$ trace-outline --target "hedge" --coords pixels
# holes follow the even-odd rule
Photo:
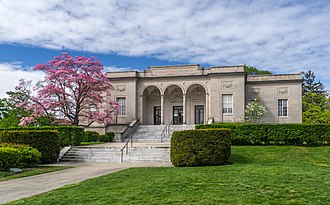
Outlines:
[[[98,141],[99,135],[99,133],[95,131],[84,131],[84,136],[83,141],[86,142],[94,142]]]
[[[228,129],[211,129],[207,130],[196,130],[174,131],[171,140],[170,157],[171,161],[174,166],[204,166],[221,165],[226,163],[231,153],[230,130]]]
[[[99,135],[98,137],[98,141],[101,142],[110,142],[114,140],[115,134],[114,132],[106,132],[105,135]]]
[[[52,130],[9,130],[5,131],[0,131],[0,143],[5,143],[26,144],[32,147],[37,149],[42,155],[41,160],[42,163],[49,163],[56,162],[60,152],[60,145],[59,138],[57,134],[59,132]]]
[[[233,145],[300,145],[311,146],[330,145],[330,124],[320,124],[316,125],[304,124],[250,124],[228,123],[215,123],[217,124],[201,125],[196,125],[196,129],[228,128],[232,130],[231,135],[231,141]]]
[[[4,128],[0,128],[0,131],[5,130],[54,130],[58,131],[58,135],[60,139],[60,142],[62,147],[70,145],[80,145],[80,144],[83,140],[83,136],[84,128],[79,127],[75,126],[44,126],[40,127],[22,127]]]
[[[0,144],[0,168],[3,169],[14,168],[19,167],[19,168],[31,166],[40,162],[41,154],[38,150],[27,145],[7,144],[8,143],[4,144]]]
[[[80,143],[84,140],[83,139],[84,128],[72,126],[60,126],[55,128],[58,132],[62,148],[64,146],[72,145],[76,146],[81,144]]]

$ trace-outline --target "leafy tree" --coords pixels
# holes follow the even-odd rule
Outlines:
[[[309,124],[329,124],[330,122],[330,111],[329,109],[325,110],[321,110],[323,109],[318,105],[315,103],[314,103],[309,106],[309,108],[304,112],[303,113],[303,122]]]
[[[312,71],[310,70],[306,71],[308,72],[303,72],[303,96],[304,96],[309,92],[311,92],[317,94],[326,94],[326,91],[324,90],[324,86],[320,81],[316,81],[316,77]]]
[[[303,96],[302,101],[302,107],[303,111],[307,111],[311,106],[319,106],[321,110],[324,110],[329,109],[329,99],[326,94],[319,94],[311,92],[307,92],[305,96]]]
[[[256,123],[260,123],[262,119],[266,114],[266,108],[260,100],[254,99],[256,100],[251,101],[246,105],[245,112],[245,116],[244,121],[247,122]]]
[[[0,99],[0,127],[11,127],[18,126],[18,125],[20,121],[20,116],[22,116],[22,112],[21,109],[16,109],[16,107],[11,104],[9,99],[7,98],[4,98]]]
[[[26,87],[20,89],[24,90],[24,92],[16,90],[14,91],[9,91],[5,93],[9,96],[5,98],[0,99],[0,127],[14,127],[18,126],[22,117],[25,117],[31,114],[32,112],[27,110],[23,107],[18,107],[18,105],[28,99],[28,98],[31,93],[29,88],[31,84],[31,80],[26,83]],[[35,123],[30,125],[50,125],[53,123],[47,119],[43,118],[40,118],[35,121]],[[20,80],[21,83],[24,80]]]
[[[59,122],[74,125],[89,126],[94,122],[107,124],[112,120],[112,113],[116,111],[117,107],[117,103],[110,101],[108,98],[113,87],[108,78],[102,73],[103,65],[93,57],[89,58],[82,56],[73,57],[63,52],[61,56],[57,56],[46,64],[37,65],[33,68],[44,72],[45,76],[44,80],[37,83],[34,88],[37,92],[37,96],[31,96],[26,100],[18,105],[24,107],[33,112],[30,116],[21,118],[21,126],[27,125],[34,121],[38,118],[44,116],[50,119],[55,119]],[[18,90],[23,92],[27,82],[23,81],[19,83]]]
[[[270,71],[266,70],[260,70],[255,67],[244,65],[244,69],[248,76],[249,75],[264,75],[273,74]]]
[[[21,117],[23,116],[27,116],[27,111],[22,108],[18,108],[17,106],[20,102],[18,98],[16,97],[21,97],[20,93],[17,93],[13,91],[9,91],[6,93],[9,97],[0,99],[0,119],[1,117],[0,123],[0,127],[11,127],[18,126]]]
[[[307,72],[303,72],[303,82],[302,86],[303,90],[302,107],[303,113],[303,123],[313,124],[326,123],[330,123],[330,100],[324,87],[320,81],[316,81],[316,77],[312,71],[308,70]]]

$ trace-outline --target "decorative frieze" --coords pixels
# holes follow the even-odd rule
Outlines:
[[[231,81],[222,81],[221,84],[221,88],[224,89],[229,89],[233,88],[233,82]]]
[[[116,91],[118,92],[122,92],[126,91],[126,85],[116,85]]]
[[[287,95],[288,93],[288,88],[286,87],[280,87],[282,88],[277,88],[277,94],[280,95]]]
[[[260,94],[260,88],[252,88],[250,92],[250,96],[259,96]]]

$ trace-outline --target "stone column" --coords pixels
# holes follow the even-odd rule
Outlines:
[[[205,119],[204,124],[207,124],[209,119],[209,112],[210,108],[209,99],[209,93],[206,93],[205,100],[206,98],[205,107]]]
[[[161,95],[161,124],[164,124],[164,95]]]
[[[139,119],[141,124],[144,124],[144,120],[143,115],[144,111],[143,113],[143,102],[144,104],[143,99],[143,95],[140,95],[140,102],[138,103],[140,108],[138,109],[139,113],[138,114],[138,118],[141,118]]]
[[[186,94],[183,94],[183,124],[186,124]]]

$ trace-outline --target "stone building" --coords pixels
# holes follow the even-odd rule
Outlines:
[[[244,114],[245,106],[250,100],[259,99],[266,107],[267,113],[262,123],[302,123],[302,78],[300,74],[284,74],[247,76],[243,66],[227,66],[204,68],[198,65],[175,65],[173,66],[152,66],[141,72],[134,71],[114,72],[106,73],[114,86],[114,91],[110,99],[118,102],[120,106],[119,114],[115,117],[113,126],[117,125],[126,126],[136,119],[140,125],[181,124],[201,124],[215,122],[240,122]],[[112,130],[110,125],[104,131]]]

